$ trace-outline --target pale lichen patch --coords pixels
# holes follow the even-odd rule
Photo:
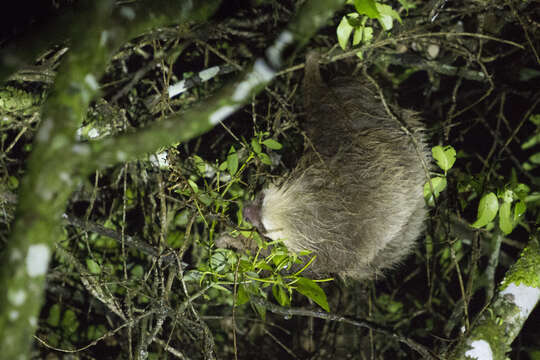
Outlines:
[[[88,131],[88,137],[91,139],[97,138],[100,135],[98,130],[94,128],[93,128]]]
[[[37,318],[34,316],[30,316],[32,317],[29,317],[28,321],[30,325],[30,326],[35,327],[37,326]]]
[[[209,80],[218,74],[219,70],[219,68],[218,66],[214,66],[200,72],[199,74],[199,78],[200,76],[202,82],[205,82]]]
[[[120,9],[120,15],[131,21],[135,19],[136,15],[135,11],[130,7],[128,6],[122,6]]]
[[[187,88],[185,84],[185,80],[183,80],[179,82],[170,86],[169,85],[168,92],[169,98],[171,98],[185,91]]]
[[[167,158],[168,154],[167,151],[164,151],[150,156],[150,162],[155,166],[161,168],[165,168],[169,167],[169,163]]]
[[[232,97],[233,101],[240,102],[246,100],[253,90],[256,86],[264,84],[270,81],[275,75],[275,71],[270,68],[264,59],[260,58],[256,60],[252,71],[247,74],[245,79],[238,84]]]
[[[472,358],[472,359],[491,360],[493,359],[493,353],[489,344],[484,340],[476,340],[471,342],[470,349],[466,351],[465,356]]]
[[[500,293],[502,297],[509,294],[513,297],[512,301],[519,309],[520,313],[519,313],[522,318],[526,319],[534,308],[538,302],[540,298],[540,289],[533,287],[527,286],[523,284],[516,285],[515,283],[511,283]]]
[[[10,257],[10,261],[12,262],[16,262],[22,259],[23,255],[22,254],[18,249],[15,249],[11,252]]]
[[[71,185],[72,182],[69,173],[63,171],[59,173],[59,176],[60,180],[68,185]]]
[[[16,321],[19,317],[19,311],[15,310],[11,310],[8,315],[10,321]]]
[[[106,45],[109,38],[109,32],[107,30],[103,30],[101,33],[100,38],[100,46],[102,46],[102,47]]]
[[[85,82],[90,88],[91,89],[95,91],[96,90],[99,88],[99,85],[94,75],[92,74],[87,74],[84,79]]]
[[[12,290],[8,291],[8,300],[12,305],[17,306],[21,306],[26,301],[27,295],[25,291],[20,289],[18,290]]]
[[[294,40],[294,38],[291,32],[285,29],[276,40],[272,46],[267,50],[267,56],[270,62],[275,68],[279,68],[281,66],[282,54],[284,48]]]
[[[38,142],[45,142],[49,140],[51,132],[53,128],[54,124],[51,118],[47,118],[45,119],[44,119],[38,131],[36,138]]]
[[[50,256],[50,251],[49,247],[44,244],[37,244],[29,247],[28,253],[26,259],[26,268],[27,272],[30,277],[45,275],[48,267]]]
[[[236,106],[228,105],[222,107],[218,109],[210,115],[209,119],[210,123],[214,125],[218,123],[223,120],[231,114],[239,107]]]
[[[123,162],[127,160],[127,154],[123,151],[117,151],[116,154],[116,159],[121,162]]]
[[[74,146],[73,144],[72,151],[73,153],[79,155],[88,155],[90,152],[90,147],[86,144],[75,144]]]

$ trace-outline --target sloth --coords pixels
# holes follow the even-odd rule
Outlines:
[[[290,251],[297,253],[306,250],[317,256],[310,269],[317,274],[330,274],[357,279],[374,279],[384,274],[384,270],[394,268],[412,251],[423,230],[427,212],[423,195],[423,186],[426,180],[425,169],[430,159],[425,142],[423,125],[415,112],[392,106],[385,108],[374,87],[365,80],[350,78],[335,78],[327,84],[321,79],[317,55],[312,53],[307,56],[303,84],[304,106],[307,114],[302,126],[306,135],[306,149],[298,164],[280,184],[271,184],[257,196],[255,201],[244,208],[243,216],[271,240],[281,239]]]

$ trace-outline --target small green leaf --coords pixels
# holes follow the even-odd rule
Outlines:
[[[191,179],[187,179],[188,183],[192,189],[195,194],[196,192],[196,195],[199,191],[198,185],[192,180]]]
[[[381,16],[380,15],[377,4],[374,0],[354,0],[353,2],[356,10],[359,14],[363,15],[367,15],[369,17],[373,19],[379,18]]]
[[[209,195],[205,193],[201,193],[198,198],[204,205],[208,206],[214,202],[214,198],[213,200]],[[215,202],[218,203],[218,201]]]
[[[528,149],[540,143],[540,133],[539,133],[528,138],[521,146],[522,149]]]
[[[499,198],[501,198],[503,202],[511,204],[513,200],[513,191],[508,189],[501,194],[500,194]]]
[[[407,12],[409,9],[413,9],[417,7],[416,6],[413,2],[410,2],[406,0],[398,0],[398,1]]]
[[[87,260],[86,258],[86,265],[88,270],[90,274],[97,275],[101,273],[101,269],[98,263],[93,260],[88,258]]]
[[[513,189],[515,194],[516,194],[519,199],[524,199],[530,192],[530,188],[528,185],[521,183],[520,183],[516,185],[514,189]]]
[[[272,139],[267,139],[263,141],[263,144],[267,147],[273,150],[279,150],[282,148],[282,144]]]
[[[144,274],[144,270],[142,266],[141,265],[137,265],[133,267],[130,272],[132,277],[138,279],[142,279]]]
[[[357,45],[361,42],[366,43],[370,42],[373,38],[373,28],[371,27],[365,26],[367,27],[361,27],[355,30],[353,38],[353,45]]]
[[[67,309],[69,310],[66,310],[62,318],[61,325],[64,330],[67,334],[73,334],[77,329],[79,325],[76,314],[73,310]]]
[[[388,31],[392,29],[393,25],[393,21],[394,19],[401,23],[402,21],[398,13],[394,10],[389,5],[376,3],[377,8],[381,16],[377,18],[384,30]]]
[[[330,310],[329,306],[327,302],[327,298],[326,295],[320,286],[312,280],[304,277],[299,277],[297,281],[295,282],[296,290],[300,293],[312,300],[320,306],[326,311],[329,312]]]
[[[534,164],[540,164],[540,153],[537,153],[533,154],[533,155],[529,157],[529,161]]]
[[[433,202],[433,197],[438,198],[441,192],[445,189],[447,185],[447,181],[445,177],[433,177],[435,178],[431,178],[431,185],[433,186],[433,190],[434,194],[431,193],[431,189],[430,184],[429,182],[426,182],[424,186],[424,197],[426,201],[430,204],[434,203]]]
[[[344,51],[347,47],[347,45],[351,34],[353,30],[353,28],[349,23],[347,19],[347,16],[343,16],[343,17],[336,30],[339,45]]]
[[[526,205],[525,201],[518,201],[515,206],[514,211],[514,221],[516,221],[525,213],[526,209]]]
[[[472,225],[472,227],[477,228],[483,227],[493,221],[497,213],[499,206],[497,197],[492,191],[482,197],[479,203],[478,210],[477,219]]]
[[[266,307],[264,307],[264,305],[253,304],[252,302],[252,305],[255,309],[261,318],[261,319],[265,320],[266,316]]]
[[[507,235],[511,233],[514,227],[514,224],[511,212],[511,203],[507,202],[505,202],[500,206],[499,213],[499,226],[502,231],[505,235]]]
[[[7,183],[7,185],[10,190],[14,190],[18,188],[19,184],[19,180],[14,176],[9,176]]]
[[[260,160],[263,164],[270,165],[272,165],[272,162],[269,156],[265,153],[259,153],[258,156]]]
[[[290,306],[290,299],[287,293],[283,287],[279,285],[275,284],[272,287],[272,292],[274,296],[274,297],[281,306]]]
[[[244,284],[239,284],[237,294],[236,305],[239,306],[244,304],[248,302],[249,300],[249,296],[248,292],[247,292]]]
[[[47,319],[47,323],[51,326],[53,327],[57,327],[59,325],[60,321],[61,313],[61,309],[59,304],[53,304],[49,311],[49,315]]]
[[[234,147],[235,146],[231,146],[229,153],[227,157],[227,167],[231,175],[237,174],[236,173],[238,169],[238,162],[239,162],[237,153]]]
[[[258,138],[252,138],[251,141],[251,146],[254,152],[258,154],[262,151],[262,148],[260,144],[257,139]]]
[[[381,13],[381,14],[377,19],[381,25],[384,30],[387,31],[391,30],[393,26],[393,19],[390,15]],[[383,8],[383,6],[385,7],[389,7],[391,10],[391,7],[387,5],[383,5],[377,4],[377,7],[379,10]]]
[[[194,164],[198,170],[200,174],[204,174],[206,170],[206,164],[204,160],[199,156],[195,155],[193,155],[193,160]]]
[[[452,168],[453,164],[455,163],[456,157],[456,153],[455,149],[451,146],[446,146],[444,147],[440,146],[436,146],[432,148],[432,153],[433,157],[436,161],[437,165],[445,172]]]
[[[530,116],[529,121],[533,123],[534,125],[539,126],[540,126],[540,114],[534,114]],[[539,74],[540,76],[540,71]]]

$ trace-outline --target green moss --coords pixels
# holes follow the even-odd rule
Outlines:
[[[504,290],[510,283],[514,283],[517,285],[521,284],[532,287],[540,288],[540,247],[537,240],[532,239],[526,249],[524,249],[520,258],[508,272],[501,286],[501,290]]]
[[[41,97],[17,88],[6,86],[0,90],[0,113],[19,113],[22,115],[29,115],[36,111],[41,101]]]

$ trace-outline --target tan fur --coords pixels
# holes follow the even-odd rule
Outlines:
[[[384,269],[393,267],[409,254],[422,231],[426,212],[422,192],[425,177],[420,158],[411,139],[400,128],[398,123],[389,117],[373,89],[364,82],[347,78],[336,79],[327,86],[321,81],[316,59],[308,57],[304,87],[306,113],[305,129],[309,139],[307,149],[298,166],[280,186],[272,185],[264,191],[260,215],[267,236],[273,239],[282,239],[290,251],[311,250],[318,256],[312,267],[316,273],[335,274],[361,279],[373,278]],[[418,150],[425,162],[429,164],[429,155],[425,146],[422,126],[414,112],[393,108],[394,112],[408,124],[420,146]]]

